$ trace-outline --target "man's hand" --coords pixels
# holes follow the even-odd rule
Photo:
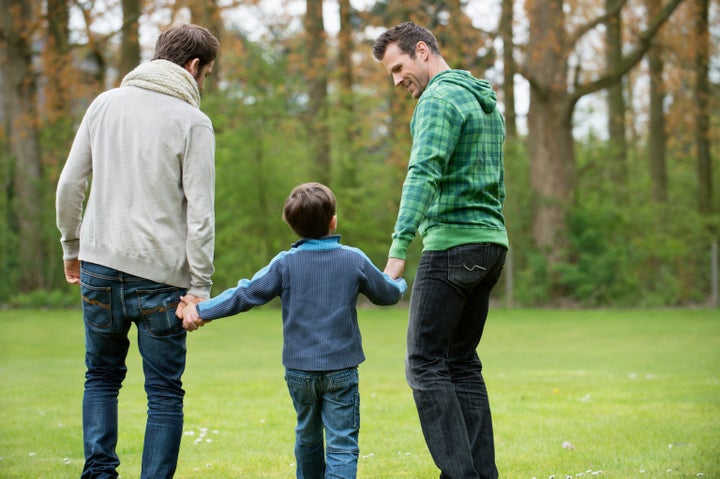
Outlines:
[[[72,260],[64,260],[64,271],[67,283],[73,284],[80,285],[80,262],[77,258]]]
[[[198,303],[202,301],[206,300],[206,298],[202,298],[192,295],[188,294],[180,297],[180,301],[176,309],[176,317],[183,319],[183,312],[185,308],[189,305]]]
[[[398,279],[403,275],[405,266],[405,260],[397,258],[388,258],[388,260],[384,270],[384,273],[391,277],[393,279]]]

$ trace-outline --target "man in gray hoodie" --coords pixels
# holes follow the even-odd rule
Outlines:
[[[385,273],[396,279],[403,274],[407,250],[417,231],[423,237],[423,252],[416,274],[411,295],[407,341],[406,377],[412,390],[425,440],[443,479],[497,479],[498,473],[495,462],[493,431],[488,395],[482,373],[482,364],[476,352],[487,319],[490,294],[502,271],[508,244],[502,208],[505,195],[503,165],[504,120],[497,107],[495,94],[488,82],[473,77],[469,72],[451,69],[441,55],[434,35],[424,28],[407,21],[390,29],[376,40],[372,53],[385,67],[395,86],[404,88],[418,101],[410,125],[413,142]]]
[[[183,426],[183,391],[181,379],[186,363],[186,332],[174,314],[181,297],[197,302],[210,296],[214,248],[214,164],[215,138],[211,120],[198,108],[205,77],[210,74],[220,46],[218,40],[205,28],[188,24],[169,27],[157,40],[153,60],[136,68],[124,78],[120,87],[101,93],[87,109],[58,182],[56,197],[56,221],[61,234],[65,275],[68,283],[80,285],[84,320],[87,368],[83,404],[83,423],[85,462],[82,478],[116,478],[119,461],[116,451],[118,432],[118,393],[125,376],[131,323],[137,326],[138,349],[142,357],[148,406],[141,475],[143,479],[172,478],[176,468]]]

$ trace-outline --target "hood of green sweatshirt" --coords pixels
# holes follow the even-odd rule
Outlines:
[[[467,71],[461,70],[452,69],[445,70],[435,75],[431,80],[428,86],[437,82],[447,82],[456,84],[468,90],[477,98],[485,113],[491,113],[496,109],[497,101],[497,97],[491,85],[488,81],[476,78]]]

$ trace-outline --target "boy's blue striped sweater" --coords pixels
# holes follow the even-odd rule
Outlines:
[[[235,288],[228,289],[216,297],[198,304],[198,312],[201,318],[207,321],[236,314],[266,303],[276,297],[281,297],[284,340],[282,358],[283,365],[288,368],[309,371],[328,371],[357,366],[365,359],[357,318],[356,303],[360,292],[376,305],[392,305],[400,300],[407,287],[404,279],[393,280],[377,268],[361,250],[340,244],[340,235],[334,235],[318,239],[303,239],[293,244],[291,249],[280,253],[266,266],[255,274],[251,280],[242,279]]]

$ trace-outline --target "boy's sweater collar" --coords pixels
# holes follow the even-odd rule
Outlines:
[[[340,235],[330,235],[320,238],[304,238],[292,244],[292,248],[297,248],[305,250],[327,250],[341,247],[340,242]]]

